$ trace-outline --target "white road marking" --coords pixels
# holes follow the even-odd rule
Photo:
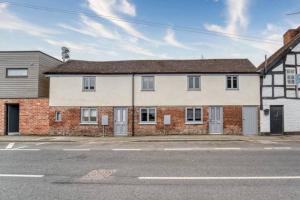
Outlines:
[[[0,151],[38,151],[41,149],[21,149],[15,148],[17,149],[0,149]]]
[[[241,148],[227,147],[229,148],[214,148],[214,150],[241,150]]]
[[[63,151],[90,151],[90,149],[63,149]]]
[[[201,151],[216,150],[241,150],[241,148],[235,148],[232,147],[228,148],[165,148],[164,151]]]
[[[138,177],[139,180],[275,180],[292,179],[300,179],[300,176],[257,176],[255,177]]]
[[[30,178],[41,178],[45,176],[43,175],[31,175],[25,174],[27,175],[23,174],[0,174],[0,177],[15,177]]]
[[[111,149],[114,151],[141,151],[141,149]]]
[[[48,142],[43,142],[35,144],[37,146],[45,144],[48,144]]]
[[[6,149],[12,149],[12,147],[13,147],[15,143],[9,143],[6,147]]]
[[[274,147],[274,149],[279,150],[290,150],[292,148],[290,147]]]

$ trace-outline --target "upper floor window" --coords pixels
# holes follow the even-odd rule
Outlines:
[[[236,90],[238,89],[239,81],[239,76],[235,75],[230,75],[226,77],[226,88],[228,89],[232,89]]]
[[[188,76],[188,89],[191,90],[200,90],[200,76]]]
[[[26,68],[7,68],[6,71],[6,77],[11,78],[26,77],[28,77],[28,69]]]
[[[81,123],[86,124],[93,124],[97,123],[97,108],[81,108]]]
[[[296,83],[296,79],[295,81],[296,77],[296,72],[295,68],[286,68],[286,85],[290,86],[294,86]]]
[[[186,123],[199,124],[203,123],[203,111],[201,107],[188,107],[187,109],[186,107],[185,118]]]
[[[83,91],[95,91],[96,77],[83,77]]]
[[[142,87],[141,89],[145,91],[154,91],[154,76],[142,76],[142,81],[141,85],[142,83]]]
[[[156,123],[156,108],[141,108],[140,111],[140,122],[143,123]]]

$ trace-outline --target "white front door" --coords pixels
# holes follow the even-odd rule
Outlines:
[[[128,110],[127,108],[123,108],[119,107],[114,109],[114,135],[117,136],[127,136],[128,132]]]
[[[212,134],[222,134],[223,132],[223,107],[215,106],[211,107],[209,107],[209,133]]]

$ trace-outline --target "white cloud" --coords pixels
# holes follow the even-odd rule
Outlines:
[[[234,34],[238,34],[241,28],[245,29],[248,25],[248,19],[247,15],[248,5],[249,4],[248,0],[226,0],[227,12],[227,22],[226,26],[223,27],[219,25],[213,24],[206,24],[204,25],[207,30],[212,31]]]
[[[60,27],[86,35],[97,38],[100,38],[98,37],[114,40],[118,40],[120,39],[120,35],[116,32],[113,32],[109,30],[103,25],[101,23],[97,22],[82,14],[80,16],[81,24],[82,25],[78,28],[65,24],[59,24]]]
[[[165,37],[164,36],[164,41],[168,44],[175,47],[180,48],[189,49],[188,47],[181,43],[176,39],[174,31],[171,29],[167,29]]]
[[[87,51],[88,50],[96,50],[95,45],[89,44],[85,44],[76,42],[75,44],[75,42],[65,41],[54,40],[50,39],[45,39],[46,42],[51,45],[55,46],[60,47],[64,46],[70,48],[72,50],[82,51],[83,50]]]
[[[140,32],[134,28],[131,24],[126,22],[122,20],[120,20],[121,15],[124,14],[132,17],[136,16],[136,10],[134,4],[131,3],[127,0],[87,0],[90,9],[95,12],[95,13],[108,20],[114,24],[122,29],[130,35],[147,41],[151,41],[150,39],[145,36]]]
[[[9,5],[8,3],[0,3],[0,29],[2,29],[12,31],[17,31],[24,32],[30,35],[41,37],[45,37],[51,35],[56,34],[57,32],[53,30],[36,25],[26,21],[22,19],[10,12],[7,9]]]

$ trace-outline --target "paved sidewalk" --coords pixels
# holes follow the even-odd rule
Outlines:
[[[252,137],[244,136],[218,135],[193,135],[189,136],[187,135],[181,136],[178,135],[174,136],[155,136],[133,137],[84,137],[62,136],[0,136],[0,142],[178,142],[183,141],[181,142],[194,141],[230,141],[265,141],[263,140],[270,141],[300,141],[300,135],[280,136],[250,136]]]

